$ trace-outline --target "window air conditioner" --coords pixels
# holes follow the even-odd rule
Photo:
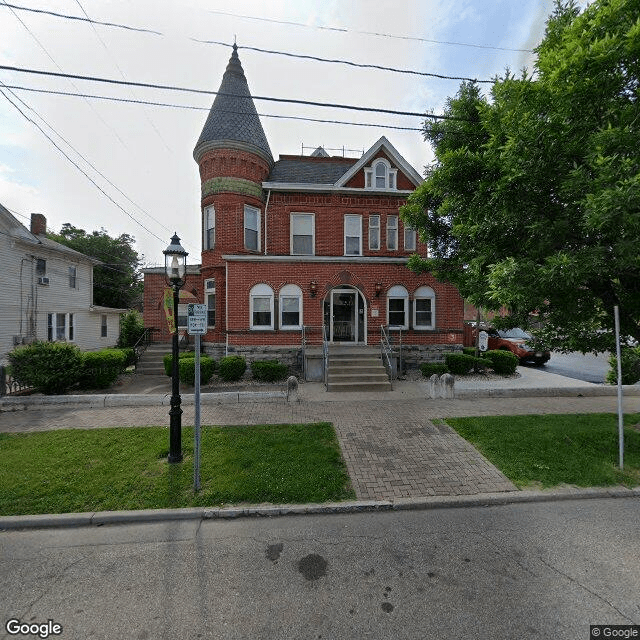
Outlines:
[[[49,285],[49,278],[44,276],[38,278],[38,284],[45,285]]]

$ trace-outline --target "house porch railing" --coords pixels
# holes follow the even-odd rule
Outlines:
[[[25,395],[32,392],[34,388],[22,384],[17,381],[11,376],[9,368],[3,365],[0,365],[0,397],[12,395]]]

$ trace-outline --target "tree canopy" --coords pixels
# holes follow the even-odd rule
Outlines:
[[[94,267],[94,304],[101,306],[119,308],[141,308],[143,289],[142,277],[139,269],[141,261],[134,247],[135,238],[127,234],[123,234],[116,238],[110,237],[104,228],[90,233],[65,222],[59,234],[47,234],[51,239],[82,253],[100,260],[102,264]]]
[[[553,348],[600,351],[611,348],[614,304],[619,306],[623,332],[640,340],[640,16],[637,2],[630,0],[596,0],[581,13],[573,0],[557,2],[537,51],[534,73],[516,76],[508,72],[494,81],[489,96],[482,95],[476,83],[462,83],[456,96],[448,100],[445,111],[450,118],[439,123],[425,122],[424,136],[434,147],[436,159],[427,171],[426,181],[411,195],[401,213],[404,221],[418,229],[430,249],[428,258],[412,257],[409,267],[418,272],[428,271],[457,285],[462,295],[479,307],[496,310],[505,305],[511,311],[507,323],[526,326],[534,313],[542,328],[538,331]]]

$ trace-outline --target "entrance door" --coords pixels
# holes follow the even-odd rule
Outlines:
[[[325,322],[330,328],[329,338],[331,342],[352,343],[363,343],[365,339],[365,307],[359,292],[355,289],[333,289],[325,301]]]

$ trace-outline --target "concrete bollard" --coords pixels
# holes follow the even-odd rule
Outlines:
[[[287,380],[287,402],[298,402],[298,379],[294,376],[290,376]]]
[[[440,389],[440,379],[438,374],[433,374],[429,379],[429,399],[435,399],[439,397]]]
[[[442,398],[450,399],[454,399],[455,395],[454,387],[455,381],[454,376],[448,373],[446,373],[441,376],[440,381],[440,393]]]

